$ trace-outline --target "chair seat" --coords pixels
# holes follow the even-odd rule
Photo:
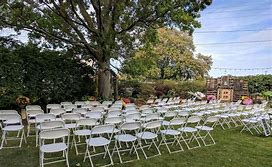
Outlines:
[[[24,126],[20,125],[9,125],[11,126],[6,126],[2,129],[5,131],[16,131],[20,130],[24,128]]]
[[[77,127],[78,126],[74,123],[70,124],[65,124],[65,128],[72,129]]]
[[[42,145],[40,149],[42,153],[43,152],[47,153],[58,152],[63,151],[67,149],[67,145],[64,143],[53,143],[55,144],[50,144]]]
[[[181,132],[176,130],[170,129],[166,129],[168,130],[161,130],[161,133],[167,135],[179,135],[180,133]]]
[[[78,136],[82,136],[89,135],[91,134],[91,130],[87,129],[82,129],[84,130],[78,130],[74,131],[74,134]]]
[[[169,126],[170,124],[170,122],[168,121],[163,121],[162,124],[164,126]]]
[[[142,133],[137,133],[136,136],[141,139],[153,139],[157,137],[157,134],[150,132],[140,132]]]
[[[249,119],[242,119],[242,122],[249,123],[257,123],[258,121],[257,120]]]
[[[204,126],[196,126],[195,128],[199,130],[210,131],[214,130],[213,129],[212,127]]]
[[[104,146],[110,144],[110,140],[107,139],[103,137],[95,137],[97,138],[86,139],[86,143],[90,146]]]
[[[125,142],[130,142],[135,141],[138,139],[134,136],[129,134],[123,134],[121,135],[117,135],[113,137],[118,141]]]
[[[177,130],[184,132],[195,132],[198,130],[196,128],[188,127],[182,127],[184,128],[180,128]]]

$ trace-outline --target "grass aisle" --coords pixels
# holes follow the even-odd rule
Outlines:
[[[217,141],[216,145],[189,150],[187,149],[183,152],[168,154],[164,145],[161,147],[162,155],[145,161],[139,149],[140,160],[125,164],[117,164],[113,166],[126,167],[124,166],[135,167],[147,167],[151,166],[160,167],[179,167],[183,166],[190,167],[272,167],[272,137],[266,137],[252,136],[247,133],[240,133],[238,129],[234,129],[222,130],[218,128],[213,132],[214,139]],[[0,167],[35,167],[39,166],[39,161],[38,148],[34,147],[35,143],[33,136],[32,138],[28,138],[28,144],[23,144],[22,149],[6,149],[0,150]],[[77,156],[76,157],[74,149],[69,150],[69,158],[70,166],[73,167],[79,162],[81,167],[90,166],[89,160],[83,163],[83,155]],[[51,167],[64,166],[64,162],[52,165],[46,165]],[[115,155],[114,162],[118,162],[116,154]]]

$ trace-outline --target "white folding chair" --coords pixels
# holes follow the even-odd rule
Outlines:
[[[102,154],[104,159],[105,159],[108,154],[110,161],[110,163],[106,165],[103,166],[106,166],[113,165],[113,162],[112,157],[109,150],[109,144],[110,144],[114,129],[114,125],[110,125],[110,124],[108,125],[99,125],[92,128],[91,133],[88,140],[87,138],[86,141],[86,145],[87,143],[86,151],[85,153],[83,162],[85,162],[86,158],[88,157],[92,167],[94,167],[93,160],[92,162],[92,157],[94,157]],[[104,147],[105,152],[90,154],[89,147]]]
[[[145,158],[150,158],[152,157],[161,155],[161,153],[155,141],[158,137],[158,133],[159,133],[162,121],[160,120],[158,121],[153,121],[146,123],[144,129],[143,127],[143,131],[136,134],[136,137],[138,138],[138,142],[137,149],[138,147],[139,146],[143,153]],[[146,151],[145,153],[144,148],[148,147],[148,151],[152,146],[153,145],[154,145],[158,153],[152,156],[147,156]],[[144,145],[142,144],[142,140],[146,141],[150,141],[150,144]]]
[[[23,139],[24,140],[26,144],[26,139],[24,131],[24,126],[22,125],[21,118],[19,114],[0,114],[0,125],[2,132],[2,139],[0,149],[5,148],[16,148],[21,147]],[[7,146],[7,141],[9,140],[20,140],[19,146],[8,146],[4,147],[4,142]],[[15,137],[8,137],[7,135],[12,132],[17,132],[17,136]],[[21,137],[19,137],[20,135],[21,132]],[[3,127],[2,125],[3,123]]]
[[[125,123],[120,126],[120,132],[119,134],[114,136],[115,140],[115,144],[113,149],[112,156],[113,156],[115,152],[117,152],[120,162],[120,163],[124,163],[133,161],[135,160],[131,160],[123,161],[121,156],[120,153],[123,152],[129,151],[130,157],[131,155],[131,154],[135,152],[137,157],[137,160],[139,160],[139,157],[135,143],[137,141],[137,137],[135,137],[135,133],[136,135],[141,127],[141,123],[139,122],[128,122],[130,123]],[[128,148],[125,149],[119,148],[118,143],[121,147],[122,142],[125,143]],[[131,148],[129,148],[129,144],[127,143],[131,143]]]
[[[193,125],[198,126],[201,120],[202,119],[198,116],[192,116],[188,118],[184,127],[179,128],[178,130],[181,131],[181,136],[183,137],[184,133],[187,136],[188,133],[192,135],[188,137],[190,138],[184,139],[182,140],[188,144],[186,144],[188,148],[189,149],[197,148],[201,146],[197,138],[197,132],[198,130],[194,127],[192,127]],[[190,147],[190,143],[194,141],[198,142],[197,143],[197,145],[193,147]],[[189,142],[186,142],[187,141]]]
[[[76,153],[76,155],[83,154],[85,153],[80,153],[78,150],[78,146],[81,145],[86,144],[86,142],[81,142],[81,137],[85,137],[86,140],[88,138],[91,133],[91,128],[97,125],[98,125],[98,120],[94,118],[86,118],[78,120],[77,119],[76,125],[76,129],[74,130],[73,137],[73,141],[72,145],[76,146],[75,147]],[[76,139],[78,136],[78,142]]]
[[[36,146],[38,146],[39,134],[39,133],[41,129],[40,123],[43,122],[47,121],[51,121],[56,120],[56,116],[53,114],[38,114],[37,116],[36,114],[35,120],[36,136]]]
[[[165,145],[167,149],[170,154],[173,153],[183,151],[183,148],[180,142],[181,140],[179,139],[183,139],[184,142],[187,146],[187,144],[181,135],[181,132],[175,129],[175,126],[183,127],[183,126],[186,122],[186,118],[172,118],[168,123],[167,125],[166,122],[164,126],[166,126],[165,130],[162,130],[160,131],[162,136],[161,143],[160,141],[159,147],[163,144]],[[179,146],[179,149],[174,151],[171,151],[170,147],[170,143],[172,147],[175,143],[176,144]],[[169,136],[172,138],[167,138]]]
[[[36,119],[35,121],[36,116],[40,114],[44,114],[44,111],[40,109],[36,110],[28,110],[27,113],[27,119],[28,123],[27,128],[27,138],[30,134],[31,128],[32,123],[33,124],[35,125]]]
[[[59,162],[66,161],[66,165],[69,167],[68,153],[69,145],[69,133],[70,135],[69,129],[64,129],[63,128],[59,129],[47,130],[40,132],[39,138],[40,143],[39,141],[40,150],[39,148],[40,166],[42,167],[47,164],[51,164]],[[56,152],[60,152],[64,153],[62,157],[46,158],[45,159],[45,154],[54,153],[58,153]],[[51,159],[55,159],[56,158],[59,160],[49,161],[47,160]],[[48,143],[48,141],[53,141],[53,143]],[[60,139],[61,141],[57,140]]]
[[[61,115],[61,119],[65,122],[65,128],[72,129],[73,131],[76,127],[76,121],[78,121],[81,117],[82,116],[78,113],[66,113]]]
[[[215,116],[211,116],[209,117],[205,120],[203,125],[194,127],[198,129],[198,137],[201,139],[205,146],[214,145],[215,143],[215,142],[211,134],[211,130],[212,132],[215,126],[218,122],[219,118]],[[212,142],[209,144],[208,145],[206,141],[204,141],[208,139],[208,137],[210,138]],[[201,132],[205,133],[202,136]]]

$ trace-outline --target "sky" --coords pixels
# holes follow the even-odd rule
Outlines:
[[[205,55],[211,55],[213,59],[213,65],[209,75],[215,77],[223,75],[233,75],[237,76],[242,75],[272,74],[272,0],[213,0],[213,3],[201,13],[201,18],[198,20],[203,24],[201,28],[195,30],[193,37],[196,48],[196,52],[199,52]],[[216,68],[228,68],[227,70],[215,69]],[[247,42],[245,43],[231,43],[233,42]],[[260,68],[271,68],[269,69],[258,69]],[[221,32],[223,31],[232,31],[230,32]],[[258,68],[253,71],[252,68]],[[229,43],[227,44],[219,44],[221,43]]]

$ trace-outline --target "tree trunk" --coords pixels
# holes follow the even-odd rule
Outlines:
[[[98,73],[98,96],[101,97],[109,98],[110,97],[112,93],[111,86],[111,76],[110,71],[109,62],[102,62],[98,64],[100,65],[100,67]]]

